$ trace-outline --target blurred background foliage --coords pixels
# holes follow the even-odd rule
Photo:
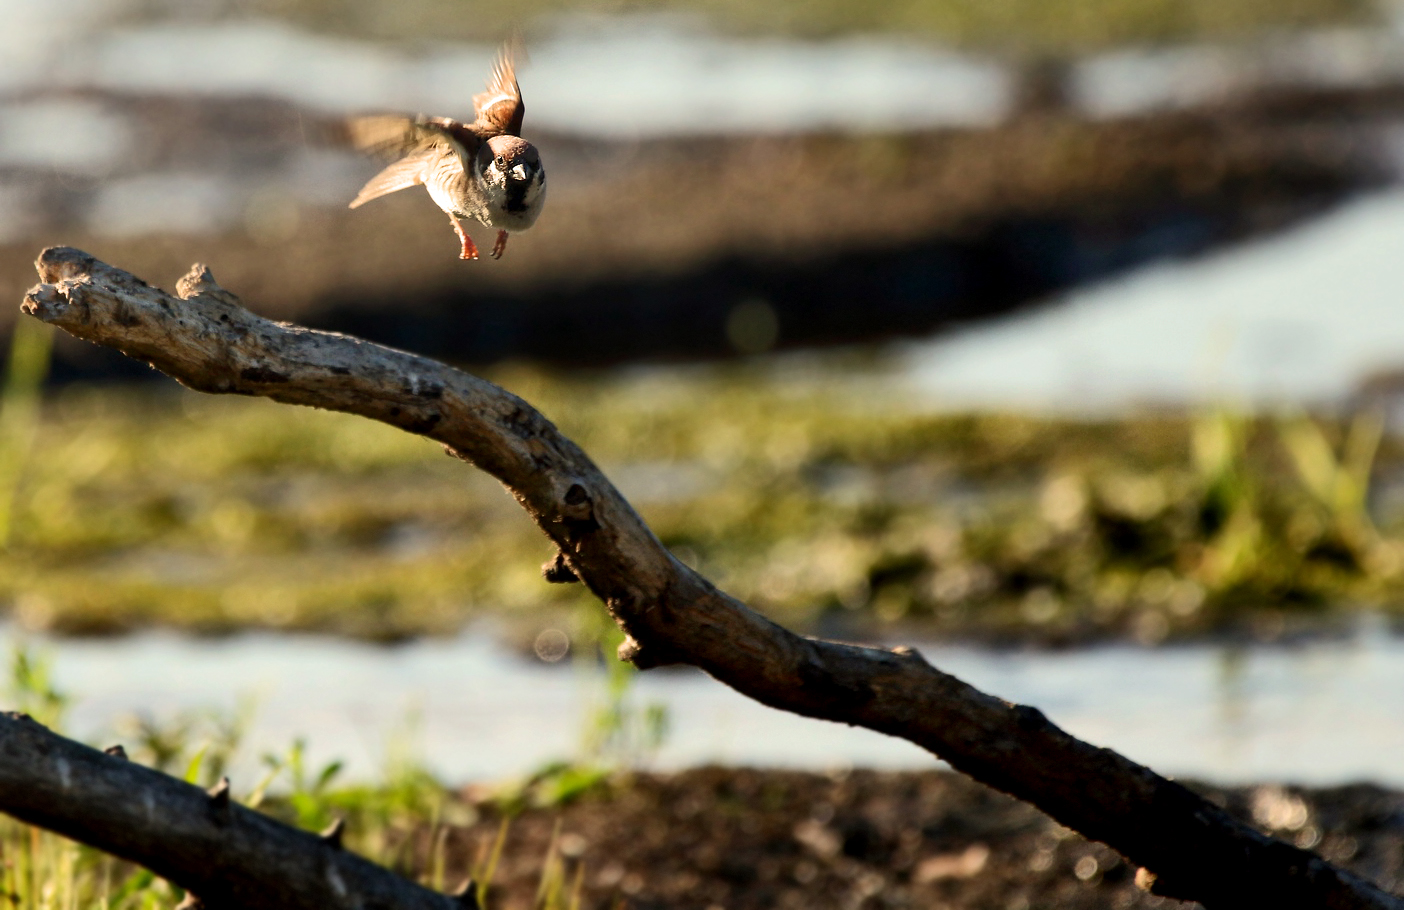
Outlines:
[[[925,634],[1067,642],[1127,634],[1153,643],[1172,635],[1249,630],[1264,617],[1308,619],[1399,602],[1404,568],[1400,498],[1378,480],[1398,475],[1400,451],[1371,411],[1340,424],[1299,415],[1255,418],[1221,410],[1087,422],[1008,414],[926,414],[831,366],[797,384],[753,366],[585,376],[506,366],[492,374],[508,388],[536,403],[603,465],[674,552],[732,593],[805,630],[853,632],[916,623]],[[477,616],[507,617],[525,630],[593,603],[582,587],[544,585],[537,569],[553,555],[547,542],[496,484],[444,456],[436,444],[356,418],[183,392],[71,388],[58,393],[36,430],[35,451],[15,492],[11,542],[0,556],[0,592],[28,627],[89,633],[118,631],[153,623],[210,632],[249,627],[319,630],[381,640],[456,631]]]

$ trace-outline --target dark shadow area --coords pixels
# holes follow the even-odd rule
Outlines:
[[[875,343],[898,338],[923,337],[963,323],[1000,316],[1080,285],[1098,281],[1156,261],[1196,255],[1255,233],[1250,224],[1260,212],[1169,204],[1111,219],[1070,215],[1008,220],[964,238],[939,237],[883,248],[849,250],[843,254],[762,260],[732,256],[677,274],[633,280],[606,280],[513,293],[468,294],[456,289],[423,294],[410,314],[393,297],[329,300],[313,307],[312,324],[441,358],[477,364],[518,357],[562,365],[599,366],[643,360],[714,359],[767,350]],[[1283,203],[1273,219],[1278,227],[1322,211],[1344,198],[1350,186],[1314,186],[1312,194]]]

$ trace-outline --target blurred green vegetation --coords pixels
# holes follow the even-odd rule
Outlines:
[[[5,549],[9,539],[12,509],[19,482],[27,464],[37,428],[41,391],[49,370],[52,345],[53,329],[34,320],[20,320],[12,334],[6,368],[0,388],[0,549]]]
[[[545,26],[564,16],[588,17],[665,13],[696,18],[714,28],[741,34],[781,34],[820,38],[845,33],[892,33],[983,49],[1040,54],[1076,53],[1119,44],[1233,37],[1261,30],[1367,22],[1380,18],[1379,5],[1363,0],[910,0],[885,3],[855,3],[836,0],[792,0],[762,4],[734,0],[519,0],[512,4],[466,4],[458,0],[405,0],[392,4],[347,0],[254,0],[238,5],[241,12],[289,19],[312,29],[399,40],[496,40],[518,29]],[[170,0],[147,0],[145,7],[152,14],[169,12]],[[206,15],[220,15],[221,5],[202,7]]]
[[[1404,598],[1404,517],[1388,483],[1401,454],[1371,414],[1340,424],[1299,416],[1251,419],[1227,411],[1079,423],[1006,414],[933,414],[910,410],[881,383],[833,364],[787,379],[745,365],[569,378],[525,369],[500,369],[494,378],[538,406],[600,463],[673,551],[729,591],[787,624],[818,631],[907,624],[927,635],[1064,640],[1130,635],[1147,640],[1234,629],[1265,615],[1313,622],[1371,604],[1396,611]],[[23,627],[101,634],[155,623],[208,633],[256,627],[317,630],[378,640],[453,632],[480,615],[535,629],[548,618],[577,632],[598,609],[580,585],[547,585],[539,575],[553,548],[499,485],[423,440],[358,418],[165,388],[71,388],[55,393],[39,419],[27,465],[15,484],[10,546],[0,553],[0,602]]]

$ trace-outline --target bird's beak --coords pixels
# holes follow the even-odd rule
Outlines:
[[[519,163],[510,169],[508,174],[512,179],[520,182],[526,180],[528,175],[527,166],[523,163]]]

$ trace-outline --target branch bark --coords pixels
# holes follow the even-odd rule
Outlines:
[[[382,910],[476,910],[478,904],[470,886],[458,897],[427,890],[342,848],[338,827],[321,837],[286,825],[230,800],[227,780],[210,792],[112,754],[104,753],[58,736],[23,714],[0,714],[0,807],[8,814],[143,865],[193,894],[207,910],[274,908],[282,910],[327,910],[334,907]]]
[[[83,339],[119,349],[199,391],[250,395],[362,415],[440,441],[454,454],[501,480],[561,553],[545,570],[554,581],[580,579],[600,598],[627,636],[619,656],[645,669],[667,663],[692,663],[752,699],[783,710],[867,728],[911,740],[977,780],[1026,800],[1068,827],[1112,847],[1152,873],[1140,876],[1157,893],[1220,908],[1404,908],[1404,902],[1305,850],[1263,835],[1187,789],[1113,752],[1079,741],[1050,722],[1038,710],[994,698],[929,665],[915,650],[858,647],[801,637],[760,616],[675,559],[586,455],[524,400],[480,379],[431,360],[350,337],[272,322],[249,313],[199,265],[179,282],[175,297],[72,248],[50,248],[37,261],[42,283],[27,294],[22,310]]]

